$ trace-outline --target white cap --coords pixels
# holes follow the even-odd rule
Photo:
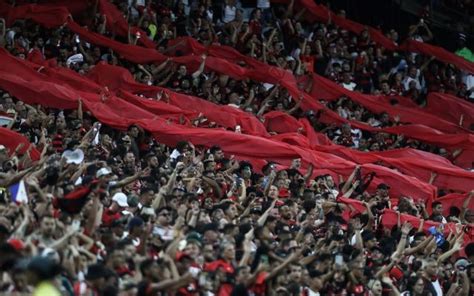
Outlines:
[[[83,55],[80,53],[73,55],[67,59],[66,63],[68,67],[70,64],[81,63],[82,63],[84,59]]]
[[[66,161],[69,165],[70,163],[79,164],[84,160],[84,152],[80,149],[75,149],[74,151],[69,150],[63,151],[65,152],[61,155],[66,159]]]
[[[96,174],[96,177],[99,178],[103,176],[105,176],[111,174],[111,170],[107,168],[104,167],[104,168],[99,169]]]
[[[124,193],[120,192],[116,192],[118,193],[115,193],[112,199],[113,201],[117,202],[117,204],[121,207],[129,207],[127,199],[127,197]]]
[[[6,150],[6,147],[4,145],[0,145],[0,152],[2,150]]]
[[[153,208],[145,207],[143,207],[141,211],[141,214],[144,215],[152,216],[156,216],[155,212]]]
[[[275,85],[268,83],[264,83],[263,86],[267,91]]]

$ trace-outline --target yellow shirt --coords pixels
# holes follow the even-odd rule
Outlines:
[[[54,285],[47,281],[43,281],[45,282],[41,282],[35,289],[33,293],[33,296],[61,296],[61,294],[57,288]]]

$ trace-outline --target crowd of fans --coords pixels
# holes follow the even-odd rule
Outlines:
[[[469,208],[472,191],[461,208],[452,208],[449,216],[443,216],[442,204],[434,202],[429,214],[425,204],[404,196],[392,207],[390,186],[381,183],[373,193],[367,190],[374,175],[362,175],[359,167],[346,179],[335,180],[329,175],[313,176],[312,167],[303,175],[299,158],[287,169],[278,171],[271,161],[259,172],[248,162],[238,161],[217,146],[197,147],[185,141],[168,148],[136,124],[122,132],[102,125],[79,105],[77,110],[60,110],[28,105],[3,90],[0,100],[0,111],[14,119],[5,125],[23,135],[41,151],[41,159],[34,163],[27,153],[23,154],[0,145],[0,265],[2,272],[0,291],[11,295],[247,295],[474,295],[474,243],[464,245],[463,238],[467,225],[474,222],[474,209]],[[167,44],[176,37],[191,36],[206,46],[215,43],[232,46],[243,54],[292,72],[297,78],[323,75],[349,90],[390,96],[403,95],[423,106],[428,92],[445,92],[469,101],[474,95],[469,74],[420,54],[386,51],[371,40],[368,30],[356,35],[329,23],[310,23],[304,20],[304,10],[295,11],[294,2],[280,6],[267,0],[173,1],[113,1],[131,25],[139,27],[148,35],[131,34],[125,39],[107,30],[107,18],[98,13],[83,21],[91,30],[125,43],[137,44],[140,38],[150,38],[158,44],[157,50],[167,55],[174,50]],[[314,112],[303,112],[284,87],[247,80],[238,81],[219,73],[205,70],[206,55],[202,56],[201,66],[194,72],[169,60],[161,64],[138,65],[128,62],[110,50],[85,42],[66,28],[46,29],[30,20],[17,21],[9,28],[1,18],[0,45],[17,58],[26,59],[38,53],[46,59],[56,58],[58,65],[85,75],[100,61],[127,68],[140,83],[165,87],[174,91],[199,97],[217,104],[233,106],[259,117],[274,109],[298,117],[306,116],[316,130],[326,134],[334,143],[362,151],[377,151],[408,147],[429,151],[454,160],[461,150],[449,151],[397,135],[364,132],[345,124],[341,126],[321,124]],[[388,127],[403,124],[384,113],[374,114],[345,96],[335,101],[322,103],[344,118],[367,123],[373,127]],[[445,237],[442,225],[425,234],[422,223],[417,230],[408,223],[400,223],[392,229],[382,228],[378,219],[385,208],[426,220],[457,223],[458,227]],[[422,19],[410,28],[408,37],[428,43],[433,37],[429,27]],[[28,203],[14,203],[7,188],[21,181],[26,185]],[[358,199],[367,209],[358,215],[352,207],[339,201],[340,197]],[[397,44],[402,37],[392,29],[386,34]],[[461,34],[458,49],[470,54]],[[200,126],[212,128],[214,124],[203,121]],[[311,83],[301,87],[310,93]]]
[[[470,0],[445,0],[440,2],[434,1],[434,4],[437,5],[442,3],[448,7],[454,9],[458,10],[460,12],[468,14],[466,15],[471,15],[474,10],[474,3]]]

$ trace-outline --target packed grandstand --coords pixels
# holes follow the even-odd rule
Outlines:
[[[470,32],[455,31],[455,50],[448,50],[432,28],[434,17],[428,9],[436,4],[472,12],[472,1],[433,1],[414,21],[395,28],[383,28],[351,20],[351,11],[331,8],[331,1],[291,0],[0,0],[0,246],[0,294],[51,296],[127,295],[308,296],[313,295],[474,296],[474,55],[470,49]]]

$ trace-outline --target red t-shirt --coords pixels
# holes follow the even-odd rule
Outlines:
[[[300,57],[301,62],[305,65],[306,70],[310,72],[314,72],[314,63],[315,61],[314,56],[305,55]]]
[[[116,220],[120,219],[122,217],[121,213],[117,212],[117,213],[112,212],[110,209],[105,209],[102,216],[102,224],[107,227],[112,225],[112,223]]]

